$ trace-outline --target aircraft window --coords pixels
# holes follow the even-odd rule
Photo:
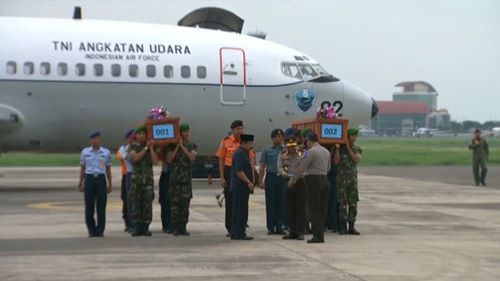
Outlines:
[[[129,76],[132,77],[137,77],[138,75],[139,70],[138,69],[138,65],[132,64],[133,65],[129,65]]]
[[[170,78],[174,76],[174,70],[172,66],[170,65],[165,65],[164,68],[164,74],[165,78]]]
[[[304,61],[304,58],[300,56],[294,56],[295,59],[299,61]]]
[[[190,67],[185,65],[181,67],[181,77],[184,78],[190,78],[191,73],[190,68]]]
[[[13,61],[9,61],[8,63],[7,61],[6,68],[6,72],[9,74],[15,74],[17,71],[17,64]]]
[[[111,69],[111,73],[113,77],[119,77],[121,74],[121,66],[118,64],[112,64]]]
[[[47,62],[42,62],[40,65],[40,73],[43,75],[49,75],[50,73],[50,64]]]
[[[81,63],[77,63],[79,64],[76,64],[76,75],[79,76],[83,76],[85,75],[85,71],[86,69],[85,64]]]
[[[58,63],[57,70],[58,75],[63,76],[67,75],[68,71],[68,67],[66,63]]]
[[[146,70],[147,77],[152,78],[156,76],[156,66],[154,65],[147,65]]]
[[[299,79],[302,79],[302,77],[298,68],[296,64],[294,63],[282,63],[281,67],[282,73],[286,75],[287,76]]]
[[[300,64],[299,67],[301,73],[305,80],[318,76],[318,73],[314,70],[312,66],[307,64]]]
[[[102,64],[94,64],[93,67],[94,75],[98,77],[102,76],[104,71],[104,68]]]
[[[201,79],[202,79],[206,78],[207,72],[206,67],[204,66],[198,66],[197,69],[197,77]]]
[[[28,75],[32,75],[34,72],[34,64],[31,62],[25,62],[24,65],[24,74]]]

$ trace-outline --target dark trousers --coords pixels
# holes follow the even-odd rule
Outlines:
[[[225,226],[228,233],[231,233],[232,211],[233,206],[232,205],[232,193],[230,189],[231,177],[231,172],[232,174],[231,167],[229,166],[224,166],[224,178],[227,184],[227,188],[224,188],[225,208]]]
[[[127,208],[128,226],[130,229],[134,225],[131,214],[131,199],[130,195],[131,181],[131,177],[132,173],[130,172],[128,172],[125,179],[125,188],[126,192],[125,192]]]
[[[306,192],[305,179],[301,178],[297,180],[294,186],[290,188],[286,188],[286,207],[287,221],[290,233],[292,236],[304,234],[305,220],[305,212]]]
[[[486,159],[478,157],[477,158],[473,158],[473,172],[474,178],[476,185],[477,185],[486,181],[485,180],[487,174],[487,170]]]
[[[332,168],[328,174],[327,177],[330,184],[330,189],[328,201],[328,209],[326,218],[326,222],[325,227],[331,230],[338,231],[339,225],[339,205],[338,201],[337,182],[336,178],[337,176],[336,168],[332,166]]]
[[[248,220],[248,213],[249,191],[246,186],[237,186],[231,191],[232,199],[232,208],[231,229],[230,233],[232,238],[243,238],[246,234],[246,224]]]
[[[309,175],[304,178],[306,179],[307,191],[308,205],[310,210],[313,238],[315,240],[324,241],[324,233],[325,219],[327,210],[330,185],[325,175]]]
[[[85,219],[89,235],[103,235],[105,228],[105,213],[107,198],[106,179],[104,175],[100,175],[96,177],[93,175],[86,175],[85,178],[84,190],[85,210]],[[97,226],[94,216],[94,211],[97,211]]]
[[[284,204],[285,190],[283,178],[281,176],[277,176],[276,173],[267,173],[265,181],[265,191],[266,213],[266,223],[268,231],[275,232],[280,232],[283,230],[284,216]]]
[[[162,230],[173,230],[172,216],[171,205],[171,201],[169,193],[169,171],[165,172],[162,172],[159,179],[159,201],[161,208],[161,214]]]
[[[124,221],[126,227],[127,229],[130,225],[128,210],[127,191],[127,175],[122,175],[121,182],[121,192],[120,196],[122,201],[122,217]]]

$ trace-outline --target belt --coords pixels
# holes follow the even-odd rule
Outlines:
[[[97,178],[101,176],[104,176],[104,174],[95,173],[93,174],[86,174],[86,176]]]

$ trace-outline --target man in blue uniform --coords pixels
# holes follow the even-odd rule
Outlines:
[[[107,193],[110,193],[112,189],[111,166],[111,155],[109,150],[101,146],[101,136],[100,132],[95,132],[90,135],[91,146],[83,149],[81,153],[80,164],[81,165],[80,172],[79,188],[80,192],[84,192],[85,208],[85,219],[88,231],[89,237],[102,237],[105,229],[105,216],[107,197]],[[94,216],[95,209],[97,212],[97,226]]]
[[[239,147],[234,153],[232,163],[230,190],[232,197],[232,204],[231,229],[230,236],[232,240],[252,240],[253,237],[246,235],[246,223],[248,220],[248,208],[249,194],[254,190],[253,167],[252,163],[250,159],[250,155],[253,145],[254,136],[252,135],[242,134],[240,138],[241,139],[241,143]]]
[[[279,155],[284,151],[283,140],[283,131],[280,129],[274,129],[271,133],[271,137],[273,144],[263,150],[260,158],[259,185],[260,189],[265,189],[266,212],[267,235],[278,234],[284,235],[283,227],[284,221],[284,203],[285,191],[283,178],[278,175],[277,164]],[[265,174],[265,183],[264,180],[264,172]]]

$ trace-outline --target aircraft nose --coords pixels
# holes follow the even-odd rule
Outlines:
[[[373,119],[378,114],[379,110],[378,106],[376,102],[373,97],[371,97],[372,101],[371,118]]]

